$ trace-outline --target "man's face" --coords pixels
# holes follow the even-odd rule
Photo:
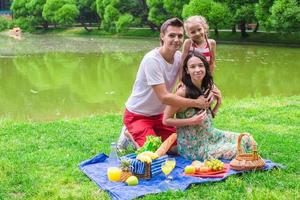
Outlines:
[[[163,47],[168,49],[169,50],[173,52],[179,50],[181,47],[183,43],[184,35],[184,31],[183,27],[168,26],[165,32],[166,33],[161,33],[160,36],[163,41]]]

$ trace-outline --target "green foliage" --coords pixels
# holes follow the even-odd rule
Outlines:
[[[102,24],[101,24],[104,29],[104,30],[112,32],[116,31],[115,30],[115,24],[118,19],[120,14],[118,10],[115,8],[113,4],[109,4],[105,9],[104,20],[103,18]]]
[[[149,21],[153,23],[157,26],[159,27],[164,21],[170,17],[170,16],[164,8],[164,4],[163,1],[159,0],[147,0],[146,2],[149,9],[148,18]]]
[[[245,4],[237,9],[235,14],[234,17],[236,23],[240,23],[242,22],[247,23],[251,23],[255,21],[256,20],[255,15],[255,5],[253,4]]]
[[[8,20],[4,17],[0,16],[0,31],[6,30],[7,29],[9,24]]]
[[[211,12],[211,9],[213,2],[212,0],[191,0],[188,4],[183,7],[182,16],[185,20],[186,19],[191,16],[196,15],[201,15],[205,17],[208,20],[209,13]]]
[[[28,5],[29,2],[30,4],[30,0],[14,0],[11,6],[11,9],[14,15],[15,20],[16,19],[21,18],[19,17],[25,18],[30,15],[30,12],[27,5]]]
[[[274,2],[274,0],[259,0],[259,1],[255,6],[255,15],[261,25],[267,28],[270,28],[271,26],[269,19],[269,18],[271,14],[271,8]]]
[[[75,19],[79,14],[79,10],[77,9],[76,5],[72,4],[65,4],[57,11],[55,17],[58,24],[66,26],[70,26],[74,23]]]
[[[273,27],[278,31],[282,32],[293,31],[299,31],[300,29],[300,25],[299,27],[300,21],[300,8],[299,1],[295,0],[275,0],[273,5],[271,9],[271,15],[269,19],[272,26]]]
[[[163,5],[164,9],[168,12],[171,17],[180,17],[183,9],[183,6],[188,3],[189,3],[189,0],[163,0]]]
[[[217,29],[227,27],[225,26],[230,24],[230,18],[231,18],[229,10],[226,4],[217,3],[213,2],[211,6],[211,10],[209,14],[208,15],[208,20],[211,28]]]
[[[160,146],[162,144],[161,137],[158,137],[150,135],[146,137],[146,141],[143,146],[144,147],[139,148],[136,152],[136,154],[138,154],[142,152],[147,151],[155,152]]]
[[[121,15],[117,21],[116,24],[116,28],[117,32],[121,32],[125,30],[132,21],[133,20],[133,16],[130,14],[123,14],[125,15]]]
[[[78,16],[79,12],[78,8],[76,6],[72,0],[47,0],[43,10],[42,16],[48,21],[55,24],[59,24],[64,26],[67,25],[71,25],[74,21],[77,16]]]
[[[17,19],[13,20],[12,25],[11,23],[11,27],[19,27],[24,31],[29,32],[33,32],[35,29],[36,22],[36,18],[32,17],[20,17]]]

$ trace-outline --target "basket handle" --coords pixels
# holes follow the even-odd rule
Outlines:
[[[241,145],[242,138],[247,135],[248,137],[253,139],[251,135],[252,134],[246,133],[241,133],[238,138],[237,144],[237,148],[238,152],[237,153],[238,155],[243,154],[243,153]],[[257,151],[256,144],[253,144],[252,147],[253,155],[255,158],[258,157]]]

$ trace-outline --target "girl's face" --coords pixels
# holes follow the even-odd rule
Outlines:
[[[192,82],[197,82],[195,83],[202,82],[202,81],[206,74],[206,70],[204,64],[201,60],[200,58],[194,56],[190,58],[187,63],[187,73],[190,74]]]
[[[191,39],[196,42],[200,42],[204,40],[205,38],[205,29],[201,23],[197,22],[193,22],[189,24],[188,27],[187,33],[190,38]]]

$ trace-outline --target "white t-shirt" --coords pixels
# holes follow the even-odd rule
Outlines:
[[[174,60],[173,64],[168,63],[161,55],[159,52],[159,48],[155,48],[146,54],[141,62],[136,78],[133,88],[132,92],[126,103],[126,107],[130,112],[147,116],[157,115],[163,112],[166,105],[162,104],[155,93],[152,87],[154,85],[165,84],[168,91],[172,92],[176,82],[178,76],[180,65],[181,54],[178,50],[174,56]]]

